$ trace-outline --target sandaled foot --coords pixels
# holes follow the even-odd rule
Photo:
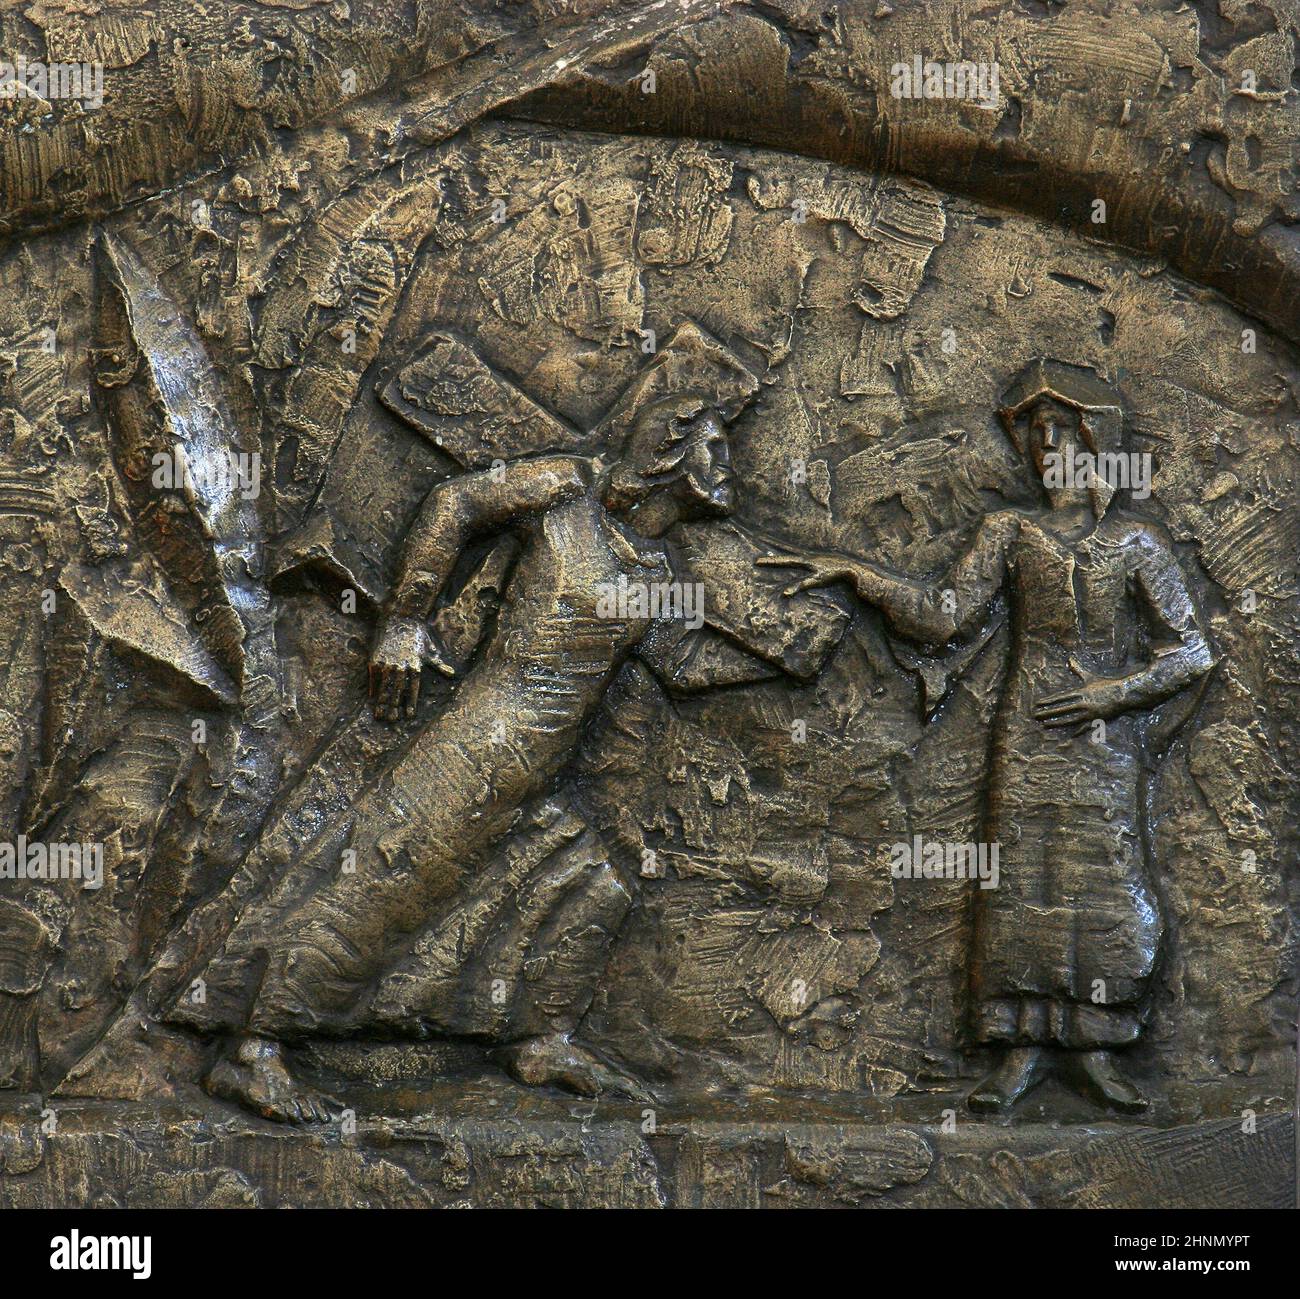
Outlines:
[[[235,1102],[267,1119],[297,1124],[330,1122],[342,1108],[340,1102],[295,1078],[286,1066],[280,1044],[263,1038],[245,1037],[239,1041],[233,1052],[216,1063],[204,1080],[204,1088],[213,1096]]]
[[[1042,1078],[1042,1049],[1038,1047],[1021,1047],[1008,1050],[999,1066],[971,1092],[966,1103],[973,1111],[987,1113],[1005,1113]]]
[[[605,1093],[619,1094],[634,1100],[653,1103],[655,1098],[640,1082],[603,1061],[590,1051],[574,1043],[564,1035],[558,1033],[524,1039],[499,1048],[496,1054],[505,1069],[517,1081],[528,1086],[555,1085],[582,1096],[592,1097]]]
[[[1073,1061],[1076,1077],[1085,1092],[1098,1103],[1123,1113],[1141,1113],[1149,1108],[1148,1100],[1133,1083],[1123,1076],[1111,1052],[1103,1050],[1079,1053]]]

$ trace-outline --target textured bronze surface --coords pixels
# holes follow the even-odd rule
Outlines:
[[[1297,830],[1300,246],[1300,11],[1291,0],[1186,4],[601,0],[55,4],[24,0],[0,14],[0,627],[0,1205],[1289,1205],[1295,1196]]]

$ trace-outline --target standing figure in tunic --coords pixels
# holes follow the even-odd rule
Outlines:
[[[1010,606],[1009,667],[993,719],[983,838],[1000,846],[1000,886],[976,890],[970,984],[974,1041],[1001,1054],[996,1068],[967,1098],[976,1111],[1005,1112],[1054,1065],[1061,1077],[1108,1107],[1128,1113],[1144,1110],[1148,1101],[1121,1069],[1116,1053],[1138,1040],[1164,931],[1145,828],[1144,767],[1151,710],[1207,673],[1215,662],[1178,560],[1162,527],[1116,500],[1116,471],[1125,467],[1122,411],[1113,390],[1091,370],[1043,360],[1032,363],[1005,397],[999,415],[1043,488],[1042,506],[989,513],[949,572],[934,582],[918,581],[836,553],[778,555],[759,561],[808,569],[786,594],[843,581],[883,614],[897,634],[935,649],[980,627],[1000,593]]]

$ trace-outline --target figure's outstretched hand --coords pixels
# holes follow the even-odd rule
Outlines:
[[[427,662],[448,677],[454,675],[454,668],[447,663],[440,648],[421,620],[407,617],[390,617],[384,623],[377,638],[370,665],[370,691],[375,717],[396,722],[401,716],[412,717],[418,704],[422,667]]]
[[[847,557],[821,552],[809,552],[804,554],[782,553],[758,557],[754,563],[761,566],[807,568],[810,572],[784,589],[783,594],[788,597],[807,590],[832,584],[838,581],[852,581],[853,563]]]
[[[1128,704],[1128,682],[1123,678],[1089,677],[1072,657],[1070,666],[1082,679],[1080,685],[1069,690],[1041,697],[1033,707],[1033,717],[1044,725],[1057,727],[1077,725],[1100,719],[1110,719],[1124,711]]]

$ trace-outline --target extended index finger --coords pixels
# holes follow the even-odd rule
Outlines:
[[[1078,691],[1067,691],[1045,696],[1039,699],[1036,707],[1041,709],[1063,704],[1079,703],[1082,699],[1082,693]]]

